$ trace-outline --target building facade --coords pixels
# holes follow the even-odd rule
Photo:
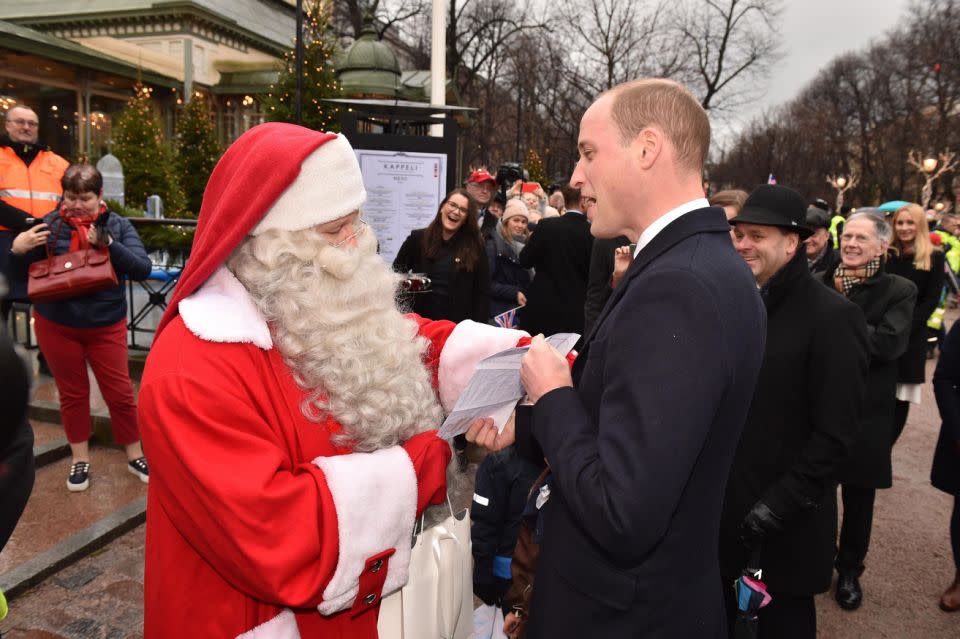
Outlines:
[[[0,5],[0,111],[20,103],[34,108],[41,120],[41,141],[69,159],[85,157],[95,160],[110,150],[113,118],[124,105],[138,79],[153,89],[152,94],[162,113],[168,133],[172,133],[180,104],[204,93],[210,100],[220,141],[228,143],[250,127],[264,120],[259,98],[275,80],[284,53],[292,47],[296,21],[294,0],[181,0],[162,2],[147,0],[34,0]]]

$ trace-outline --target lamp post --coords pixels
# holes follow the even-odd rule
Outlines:
[[[844,193],[857,185],[859,181],[859,175],[855,172],[850,172],[849,177],[842,175],[833,176],[827,175],[827,181],[837,192],[835,211],[839,214],[844,201]]]
[[[924,183],[921,192],[921,206],[926,210],[932,196],[934,181],[942,175],[956,166],[955,153],[948,151],[940,152],[937,157],[928,157],[921,159],[919,152],[911,150],[908,156],[908,162],[915,167],[924,179]]]

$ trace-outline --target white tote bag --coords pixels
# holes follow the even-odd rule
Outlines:
[[[472,562],[469,510],[454,514],[448,497],[449,516],[434,526],[416,535],[411,552],[408,583],[401,589],[383,598],[379,609],[378,630],[380,639],[470,639],[473,627]]]

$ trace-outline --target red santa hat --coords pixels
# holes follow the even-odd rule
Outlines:
[[[156,337],[177,314],[180,301],[192,294],[217,270],[248,235],[257,235],[271,229],[300,230],[337,219],[358,210],[366,198],[358,163],[349,142],[342,135],[319,132],[292,124],[265,123],[248,130],[229,147],[215,168],[206,186],[190,257],[157,328]]]

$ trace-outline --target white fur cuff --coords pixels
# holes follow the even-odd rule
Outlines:
[[[323,471],[335,505],[338,523],[339,555],[334,575],[323,592],[323,602],[317,607],[321,614],[328,615],[351,607],[359,591],[359,579],[368,558],[394,548],[396,552],[389,558],[387,575],[380,596],[384,596],[402,587],[407,582],[411,548],[410,540],[416,515],[417,483],[414,468],[409,456],[402,447],[396,446],[374,452],[315,458],[312,462]]]
[[[205,341],[227,343],[252,343],[264,350],[270,350],[273,345],[268,326],[246,289],[226,267],[221,266],[196,292],[182,300],[179,305],[179,312],[187,328],[200,339]]]
[[[503,350],[514,347],[521,338],[529,336],[525,331],[501,328],[479,323],[469,320],[465,320],[457,325],[446,341],[440,354],[438,370],[440,400],[444,409],[448,413],[452,411],[460,395],[466,386],[480,361]]]

